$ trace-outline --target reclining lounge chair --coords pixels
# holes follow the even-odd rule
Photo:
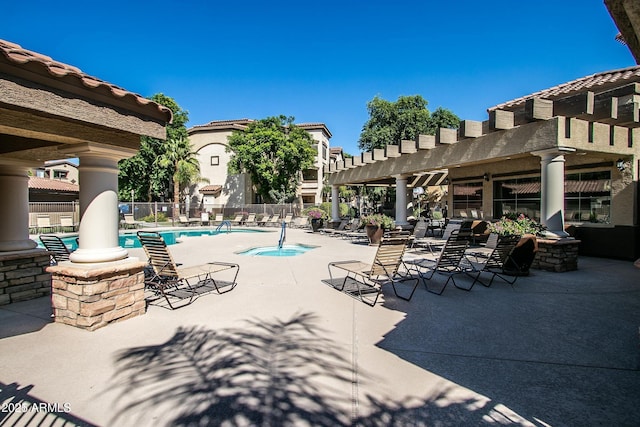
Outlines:
[[[383,238],[378,248],[372,264],[368,264],[357,260],[330,262],[328,266],[331,284],[342,292],[349,279],[356,284],[356,290],[349,292],[358,296],[361,301],[371,306],[375,305],[384,285],[391,284],[395,295],[399,298],[408,301],[412,298],[418,283],[419,279],[399,274],[398,270],[401,264],[408,240],[406,236],[400,237]],[[414,281],[410,294],[406,296],[402,296],[397,293],[396,282]],[[346,276],[339,287],[334,285],[334,281],[331,268],[346,271]],[[372,299],[364,296],[371,293],[375,295]]]
[[[185,268],[179,267],[174,261],[163,238],[159,233],[139,231],[137,235],[149,260],[150,268],[145,276],[145,286],[157,295],[164,297],[171,309],[176,308],[170,299],[182,301],[189,300],[184,305],[191,303],[195,298],[202,293],[205,286],[210,290],[209,285],[213,285],[213,289],[220,294],[233,290],[237,284],[236,280],[239,270],[239,264],[220,262],[213,262]],[[236,270],[231,282],[222,282],[214,279],[213,274],[228,270]]]

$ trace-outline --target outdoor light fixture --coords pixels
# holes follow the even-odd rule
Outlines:
[[[490,179],[490,174],[488,173],[484,173],[483,177],[485,181],[489,181]]]
[[[616,162],[616,168],[621,172],[622,172],[628,167],[627,162],[622,159],[618,159]]]

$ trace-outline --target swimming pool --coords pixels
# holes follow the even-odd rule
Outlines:
[[[227,230],[199,229],[194,230],[184,229],[179,229],[175,230],[170,230],[158,231],[165,241],[167,245],[172,245],[178,243],[179,238],[186,237],[209,236],[227,233]],[[119,245],[124,248],[141,248],[141,244],[135,233],[121,233],[119,236]],[[76,250],[78,246],[76,241],[77,236],[62,237],[64,244],[72,250]],[[232,229],[228,232],[235,233],[254,233],[269,232],[267,231],[252,229]],[[42,247],[41,243],[38,241],[39,246]]]

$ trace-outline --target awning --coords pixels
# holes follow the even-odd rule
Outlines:
[[[199,192],[204,195],[211,195],[215,196],[219,195],[222,189],[222,185],[208,185],[199,189]]]
[[[439,170],[426,173],[418,176],[411,186],[415,187],[426,187],[433,186],[442,185],[449,173],[445,170]]]
[[[581,181],[571,180],[569,181],[565,181],[564,190],[565,194],[576,193],[598,193],[609,192],[611,188],[610,180],[585,180]],[[530,182],[532,183],[512,184],[502,184],[503,187],[511,190],[510,194],[520,195],[529,194],[537,194],[541,192],[541,182]]]

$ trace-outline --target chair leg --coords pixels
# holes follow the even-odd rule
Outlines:
[[[204,280],[209,281],[213,284],[213,285],[218,294],[221,294],[226,293],[232,290],[236,287],[237,283],[237,278],[239,271],[239,267],[240,266],[236,265],[235,266],[231,266],[231,268],[236,270],[235,273],[231,286],[227,289],[223,291],[221,291],[215,279],[210,275]]]
[[[403,277],[403,280],[392,280],[391,282],[392,286],[395,296],[401,299],[406,301],[410,301],[419,283],[419,278],[411,279],[404,279]],[[407,281],[410,280],[415,280],[415,283],[408,297],[402,296],[398,293],[395,284],[398,283]]]

